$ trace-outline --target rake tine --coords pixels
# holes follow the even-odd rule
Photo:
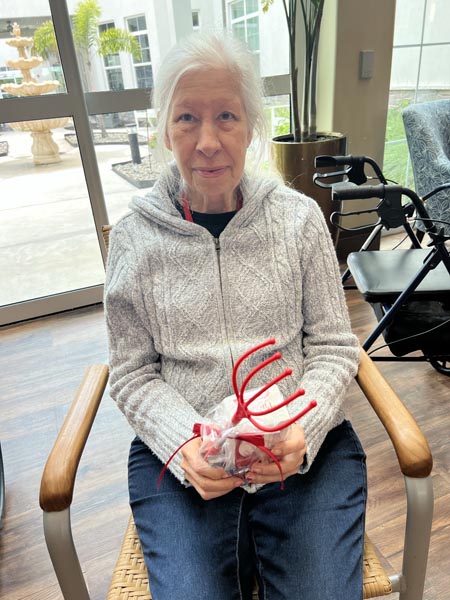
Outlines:
[[[292,375],[292,369],[288,368],[285,371],[276,377],[267,384],[260,389],[246,401],[244,403],[245,408],[248,408],[249,404],[252,402],[271,387],[286,377]]]
[[[300,389],[297,392],[279,403],[278,404],[263,411],[255,412],[252,411],[251,414],[253,416],[260,416],[274,412],[279,409],[287,405],[300,396],[304,395],[305,391],[306,390]],[[250,415],[250,410],[249,413]]]
[[[282,356],[280,352],[273,353],[273,355],[262,362],[253,369],[249,373],[242,383],[240,389],[240,397],[243,401],[245,390],[251,379],[259,372],[267,366],[273,362],[280,359]]]
[[[262,426],[255,421],[251,415],[247,417],[250,422],[256,427],[262,431],[268,433],[272,433],[277,432],[291,425],[301,418],[317,405],[317,402],[314,400],[309,403],[309,405],[293,417],[275,426],[271,427]]]
[[[271,338],[254,347],[246,352],[238,359],[233,368],[232,375],[232,385],[237,399],[239,399],[239,389],[237,383],[237,374],[239,367],[245,359],[254,353],[263,348],[269,345],[275,344],[275,338]]]

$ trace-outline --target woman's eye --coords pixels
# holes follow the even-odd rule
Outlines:
[[[229,112],[225,111],[227,112],[223,112],[220,117],[221,119],[222,120],[227,121],[232,120],[235,118],[233,114]]]
[[[178,120],[184,122],[192,122],[194,119],[193,115],[192,115],[188,113],[183,113],[185,114],[180,115]]]

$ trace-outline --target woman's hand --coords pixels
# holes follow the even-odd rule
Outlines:
[[[186,472],[186,480],[190,482],[204,500],[210,500],[219,497],[228,493],[235,488],[243,485],[243,481],[238,477],[233,477],[226,473],[224,469],[212,467],[200,456],[199,451],[202,442],[199,438],[193,440],[184,446],[181,451],[183,456],[180,466]]]
[[[280,442],[273,447],[271,451],[279,460],[284,479],[298,472],[303,462],[306,451],[306,446],[303,428],[296,423],[289,428],[287,437],[284,441]],[[246,478],[249,482],[256,483],[267,483],[280,481],[280,473],[277,465],[273,462],[258,462],[253,465]]]

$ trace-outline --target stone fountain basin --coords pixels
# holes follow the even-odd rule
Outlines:
[[[15,59],[9,59],[7,62],[7,66],[11,67],[15,69],[24,70],[29,70],[34,68],[41,64],[43,60],[41,57],[31,57],[27,58],[22,57]]]
[[[59,81],[47,81],[39,83],[33,82],[25,82],[18,84],[2,84],[1,89],[10,94],[18,96],[35,96],[45,94],[54,91],[59,85]]]
[[[22,131],[28,131],[34,133],[42,132],[46,132],[53,129],[63,127],[68,121],[70,117],[60,117],[58,118],[44,119],[29,121],[13,122],[8,124],[12,129]]]
[[[34,41],[32,37],[19,37],[21,38],[17,38],[6,40],[6,44],[12,47],[32,47]]]

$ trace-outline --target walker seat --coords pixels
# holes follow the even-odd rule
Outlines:
[[[413,278],[423,266],[425,258],[429,255],[429,249],[417,249],[413,250],[351,252],[347,258],[347,262],[358,290],[369,303],[392,303],[408,286]],[[440,301],[450,303],[450,279],[445,265],[441,262],[435,269],[431,270],[415,289],[411,298],[423,300]]]

